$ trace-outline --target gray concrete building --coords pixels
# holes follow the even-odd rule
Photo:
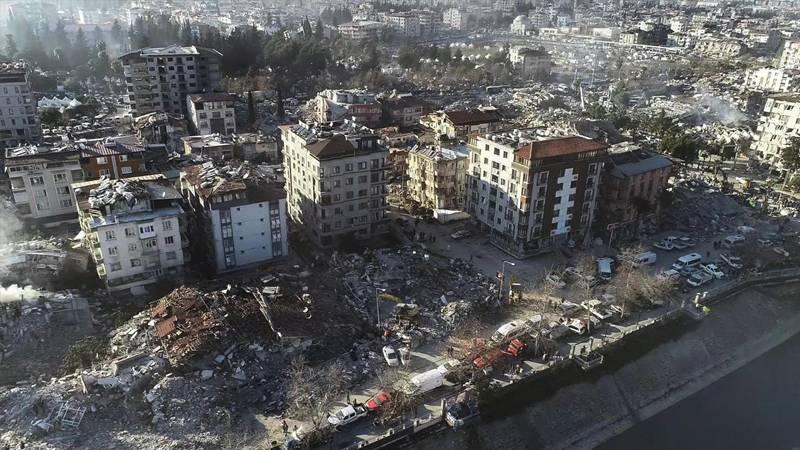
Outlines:
[[[22,144],[38,142],[41,138],[41,126],[37,114],[37,104],[33,97],[28,77],[28,69],[25,63],[7,63],[0,65],[0,148],[15,147]]]

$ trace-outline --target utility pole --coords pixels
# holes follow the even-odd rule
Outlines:
[[[502,302],[503,297],[503,293],[505,273],[505,268],[506,264],[513,266],[515,266],[515,263],[508,261],[504,260],[502,263],[500,273],[498,277],[499,279],[499,300],[501,300]]]
[[[379,329],[380,332],[381,329],[380,310],[379,299],[379,293],[382,292],[386,293],[386,289],[380,288],[376,288],[375,299],[376,303],[377,325]]]

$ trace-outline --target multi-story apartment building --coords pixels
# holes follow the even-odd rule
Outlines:
[[[381,104],[376,99],[375,95],[364,91],[356,90],[325,90],[317,95],[315,101],[315,120],[319,122],[334,122],[346,120],[353,121],[369,127],[376,127],[381,124],[382,114]]]
[[[5,150],[5,171],[9,177],[14,202],[20,218],[45,226],[54,226],[62,223],[75,222],[77,218],[70,184],[83,180],[83,173],[81,169],[79,149],[72,145],[58,147],[26,145]]]
[[[577,136],[539,140],[533,135],[521,130],[516,130],[506,133],[470,137],[470,166],[468,177],[467,211],[490,232],[490,242],[516,257],[524,257],[551,250],[554,244],[568,240],[580,240],[588,237],[597,202],[597,190],[600,183],[600,173],[607,145]]]
[[[202,255],[213,272],[219,273],[252,266],[288,255],[288,234],[286,196],[283,186],[283,180],[275,173],[274,168],[259,167],[248,163],[231,162],[224,167],[213,162],[208,162],[201,165],[190,166],[182,170],[180,180],[181,190],[185,198],[189,215],[195,262]]]
[[[188,260],[188,244],[180,193],[160,174],[118,180],[104,179],[73,184],[84,245],[95,261],[98,275],[109,291],[129,291],[135,294],[144,292],[146,286],[161,279],[178,280],[182,274],[184,262]]]
[[[443,16],[443,24],[447,27],[451,29],[460,30],[466,28],[468,16],[465,12],[462,11],[458,8],[449,8],[444,11]]]
[[[393,95],[380,100],[383,113],[384,122],[402,127],[410,127],[418,125],[422,116],[430,112],[432,107],[423,100],[410,94],[405,95]]]
[[[28,77],[28,69],[25,63],[2,63],[0,67],[0,148],[16,147],[25,143],[37,143],[41,138],[41,126],[37,114],[37,104],[33,97]]]
[[[800,135],[800,94],[793,93],[772,96],[767,98],[756,130],[756,134],[751,144],[751,153],[762,162],[777,170],[783,170],[782,157],[782,152],[790,143],[791,138]]]
[[[441,111],[430,114],[421,119],[420,123],[424,126],[431,129],[437,136],[449,139],[465,139],[468,135],[473,134],[491,133],[501,128],[503,124],[503,117],[495,107],[480,107],[479,109],[442,112]]]
[[[466,176],[469,163],[469,150],[464,146],[459,145],[450,147],[416,146],[409,151],[406,159],[407,167],[407,187],[410,197],[422,207],[431,209],[456,210],[463,211],[466,194]]]
[[[385,15],[385,19],[390,28],[402,36],[407,37],[415,37],[420,36],[421,30],[419,16],[410,12],[398,12]]]
[[[188,117],[196,133],[202,135],[217,133],[227,135],[236,133],[236,128],[234,104],[235,99],[230,95],[222,93],[207,93],[203,94],[194,94],[187,96]]]
[[[525,47],[512,47],[509,53],[509,59],[515,69],[525,76],[537,79],[544,79],[550,75],[552,66],[552,58],[544,49],[536,49]]]
[[[211,92],[220,87],[221,78],[220,65],[221,54],[216,50],[192,46],[180,46],[174,45],[169,47],[140,49],[121,56],[127,91],[126,101],[131,110],[131,114],[135,117],[154,112],[165,112],[185,115],[187,111],[186,95],[196,93]]]
[[[672,168],[672,161],[661,154],[641,149],[637,146],[624,143],[610,147],[608,158],[604,165],[600,190],[599,208],[597,216],[598,228],[608,233],[608,238],[612,240],[633,237],[639,228],[639,224],[649,217],[657,217],[660,209],[660,197],[666,187]]]
[[[745,87],[750,90],[761,91],[767,93],[774,93],[795,92],[800,91],[800,69],[795,70],[791,69],[775,68],[766,67],[764,68],[750,69],[746,72]]]
[[[779,68],[800,70],[800,40],[788,40],[784,42],[779,55]]]
[[[259,132],[258,134],[254,133],[241,133],[234,136],[234,152],[236,157],[249,161],[259,158],[268,163],[278,163],[280,156],[277,139],[271,135],[264,135]]]
[[[146,161],[146,147],[136,135],[127,136],[120,136],[79,144],[81,150],[80,163],[84,173],[84,179],[88,181],[106,177],[116,179],[143,175],[148,173]]]
[[[725,59],[733,58],[737,57],[743,53],[745,49],[744,45],[739,41],[730,39],[710,38],[705,38],[698,41],[695,47],[696,51],[708,57],[714,58]]]
[[[160,113],[150,113],[134,118],[133,125],[136,135],[144,144],[149,145],[163,144],[169,151],[182,151],[182,143],[180,139],[185,136],[189,135],[188,121],[182,116],[174,114]]]
[[[440,12],[424,9],[426,10],[414,10],[410,13],[417,15],[419,19],[420,33],[424,35],[434,34],[440,32],[442,23],[442,18]]]
[[[319,245],[325,247],[335,245],[340,238],[353,237],[362,238],[387,231],[385,171],[389,169],[386,163],[388,152],[378,141],[378,136],[371,130],[358,124],[348,121],[330,126],[311,126],[302,122],[297,125],[281,127],[282,131],[287,198],[289,215],[294,223],[301,227]]]
[[[349,40],[362,41],[373,40],[377,39],[378,35],[384,27],[383,23],[375,21],[360,20],[337,25],[337,32],[344,38]]]

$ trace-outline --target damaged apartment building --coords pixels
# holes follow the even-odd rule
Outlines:
[[[370,129],[349,121],[325,125],[300,123],[296,125],[281,127],[284,150],[284,165],[289,216],[318,245],[325,247],[336,245],[338,239],[346,237],[365,238],[388,231],[386,210],[386,175],[388,150],[379,143],[379,137]]]
[[[466,193],[466,175],[469,164],[469,151],[465,145],[441,146],[421,146],[417,145],[408,152],[407,161],[407,186],[410,197],[422,207],[434,210],[463,210]]]
[[[79,214],[83,246],[89,251],[96,264],[98,276],[110,291],[129,291],[135,294],[144,292],[146,286],[163,278],[173,280],[180,278],[187,257],[188,238],[185,233],[184,212],[181,206],[181,194],[160,174],[113,180],[107,178],[73,184]]]
[[[503,134],[486,134],[469,138],[470,164],[468,176],[467,211],[488,230],[492,244],[517,257],[526,257],[552,250],[553,246],[571,240],[577,241],[588,237],[596,208],[602,163],[606,156],[607,145],[577,136],[554,138],[543,140],[524,130],[514,130]]]
[[[433,131],[436,136],[440,139],[450,139],[448,140],[461,139],[466,140],[468,135],[489,133],[499,130],[503,125],[503,118],[499,111],[493,107],[478,107],[480,108],[470,110],[450,111],[438,111],[430,114],[422,118],[420,122],[423,126]]]
[[[76,221],[76,212],[70,185],[75,182],[82,181],[84,177],[80,162],[80,150],[74,145],[55,146],[39,145],[24,145],[5,150],[5,170],[10,180],[13,199],[19,217],[29,222],[45,226],[55,226]]]
[[[226,164],[211,162],[184,168],[181,173],[180,186],[186,202],[194,253],[197,257],[204,256],[206,265],[213,271],[217,273],[250,267],[288,255],[288,232],[286,198],[282,178],[277,172],[275,166],[258,166],[245,162],[232,161]]]

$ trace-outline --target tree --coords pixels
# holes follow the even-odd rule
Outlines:
[[[659,150],[663,153],[669,154],[676,158],[682,159],[688,163],[695,161],[698,157],[698,149],[695,142],[689,135],[682,131],[671,131],[664,136],[659,144]]]
[[[250,125],[254,124],[256,120],[256,113],[253,94],[251,89],[248,93],[248,121]]]
[[[104,78],[109,75],[111,68],[111,64],[106,47],[105,41],[99,41],[96,46],[92,57],[89,62],[92,74],[95,78],[100,79]]]
[[[415,49],[408,46],[404,46],[399,52],[397,61],[400,66],[404,68],[415,68],[419,66],[419,52]]]
[[[82,28],[78,28],[78,29],[73,46],[72,53],[72,66],[78,66],[83,65],[87,63],[89,59],[88,55],[89,55],[88,45]]]
[[[282,90],[280,87],[277,89],[276,110],[276,114],[280,119],[284,119],[285,115],[285,110],[283,100]]]
[[[112,41],[117,45],[121,47],[124,46],[125,40],[125,34],[118,20],[115,19],[113,23],[111,31]]]
[[[324,37],[324,29],[322,21],[318,19],[316,22],[315,31],[315,38],[321,41]]]
[[[289,366],[289,378],[286,392],[287,408],[289,415],[298,420],[309,421],[316,431],[322,429],[328,415],[333,408],[335,403],[341,400],[345,391],[344,370],[338,362],[326,364],[321,367],[310,367],[302,356],[292,360]]]
[[[789,141],[787,146],[783,148],[781,152],[782,164],[785,169],[790,172],[794,172],[800,169],[800,136],[793,136]]]
[[[307,16],[306,16],[303,22],[302,21],[303,36],[307,39],[313,37],[313,35],[312,28]]]

